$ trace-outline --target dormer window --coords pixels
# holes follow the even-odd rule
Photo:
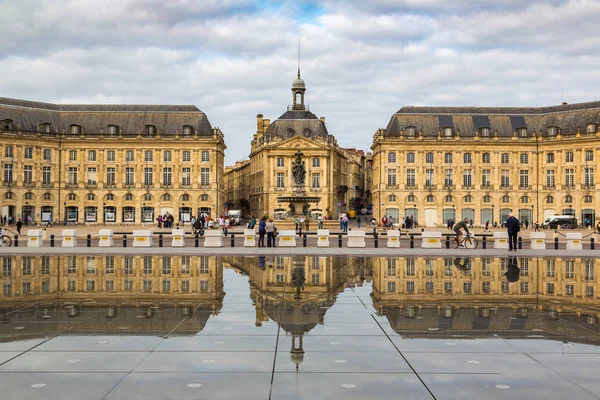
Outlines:
[[[155,126],[151,125],[147,125],[146,128],[146,135],[151,137],[156,135],[157,134],[157,130]]]
[[[558,131],[558,128],[554,126],[547,128],[547,134],[549,137],[553,137],[557,135]]]
[[[451,127],[444,127],[442,130],[443,136],[447,138],[453,136],[453,132]]]
[[[490,128],[488,127],[483,127],[479,129],[479,135],[482,137],[490,137]]]
[[[193,127],[188,125],[184,125],[186,126],[183,126],[183,136],[192,136],[193,134]]]
[[[416,136],[416,128],[411,126],[412,127],[406,127],[405,132],[406,130],[406,136],[410,138],[412,138]]]
[[[39,124],[38,125],[38,132],[49,133],[51,132],[51,124],[49,123],[41,123]]]
[[[593,123],[589,123],[588,125],[587,123],[586,132],[589,133],[596,133],[598,130],[598,124]]]
[[[108,128],[108,134],[112,136],[119,134],[119,126],[115,125],[109,125]]]
[[[520,128],[518,129],[517,130],[517,135],[522,138],[524,138],[528,136],[527,128]]]
[[[73,124],[74,125],[70,125],[70,133],[74,135],[82,134],[81,133],[81,126]]]
[[[0,121],[0,129],[3,130],[9,131],[13,129],[13,121],[10,119],[7,119]]]

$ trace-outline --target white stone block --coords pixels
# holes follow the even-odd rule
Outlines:
[[[99,231],[99,247],[113,247],[114,245],[114,239],[113,241],[114,231],[111,229],[102,229],[100,230]]]
[[[223,247],[223,231],[220,229],[209,229],[204,231],[204,236],[205,238],[204,243],[204,247]]]
[[[423,231],[421,234],[422,239],[421,248],[439,249],[442,248],[442,233],[438,231]]]
[[[507,232],[494,232],[493,236],[494,238],[494,249],[509,249],[509,244],[508,239],[509,237]]]
[[[283,247],[296,247],[296,234],[295,230],[280,230],[278,234],[279,240],[278,246]]]
[[[388,230],[387,233],[387,247],[390,248],[399,248],[400,246],[400,231],[398,230]]]
[[[42,230],[29,230],[27,233],[28,238],[27,247],[43,247],[43,239],[42,241],[43,234]]]
[[[185,243],[185,233],[184,229],[172,229],[172,241],[171,246],[174,247],[184,247]]]
[[[545,238],[545,233],[543,232],[531,232],[530,239],[530,248],[533,249],[539,249],[543,250],[546,249]]]
[[[347,234],[348,238],[347,247],[352,248],[362,248],[366,247],[365,242],[365,231],[363,230],[350,230]]]
[[[566,234],[567,244],[567,250],[582,250],[582,233],[578,232],[574,232],[576,233],[568,233]]]
[[[245,229],[244,232],[244,247],[256,247],[256,233],[254,229]]]
[[[317,246],[320,247],[328,247],[330,246],[329,237],[329,230],[327,229],[318,229],[317,232]]]
[[[153,247],[153,232],[149,230],[133,230],[133,242],[132,247]]]
[[[62,230],[62,247],[77,247],[77,231],[72,229]]]

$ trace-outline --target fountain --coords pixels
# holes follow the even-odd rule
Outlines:
[[[296,157],[292,165],[292,176],[294,184],[293,188],[294,196],[283,196],[276,198],[279,203],[289,203],[287,215],[293,219],[297,217],[304,216],[309,217],[310,213],[310,203],[319,203],[321,199],[319,196],[307,196],[305,187],[306,173],[305,164],[303,160],[304,155],[301,151],[297,151],[294,155]]]

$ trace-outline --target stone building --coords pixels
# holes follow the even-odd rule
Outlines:
[[[249,212],[257,216],[268,215],[277,219],[282,219],[288,216],[303,214],[315,219],[320,215],[327,215],[337,218],[338,213],[350,211],[356,197],[363,197],[365,190],[365,156],[357,151],[347,151],[339,146],[334,136],[329,134],[323,117],[319,118],[311,112],[305,102],[305,84],[298,72],[298,77],[292,84],[293,103],[278,119],[272,122],[261,114],[257,115],[257,130],[251,143],[251,151],[248,163],[242,163],[228,169],[228,174],[240,174],[246,177],[242,179],[248,190]],[[227,199],[233,201],[239,196],[232,192],[228,192]],[[294,164],[298,171],[298,180],[294,177]]]
[[[597,162],[600,156],[600,102],[586,103],[537,108],[404,107],[394,114],[386,128],[377,130],[373,140],[373,193],[374,215],[379,221],[385,214],[396,220],[412,215],[421,225],[430,226],[442,225],[449,219],[471,218],[476,225],[503,223],[511,212],[522,221],[536,222],[555,214],[574,214],[581,224],[597,222],[595,210],[600,204]]]
[[[62,105],[4,98],[0,98],[0,151],[3,179],[0,189],[1,215],[35,222],[52,220],[86,223],[118,224],[123,223],[153,223],[159,214],[169,213],[177,219],[188,220],[191,215],[222,213],[224,199],[223,174],[225,144],[222,132],[211,126],[205,114],[193,105]]]
[[[225,183],[225,207],[229,209],[241,210],[245,213],[248,213],[249,209],[249,200],[250,188],[248,183],[249,177],[247,172],[250,165],[250,160],[236,162],[234,166],[226,166],[224,175]]]

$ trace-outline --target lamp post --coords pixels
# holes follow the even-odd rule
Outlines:
[[[534,220],[534,205],[531,206],[532,210],[532,214],[531,215],[532,221],[528,221],[533,225],[534,223],[533,218]]]
[[[495,206],[496,205],[492,204],[492,226],[494,226],[494,218],[495,210]]]

